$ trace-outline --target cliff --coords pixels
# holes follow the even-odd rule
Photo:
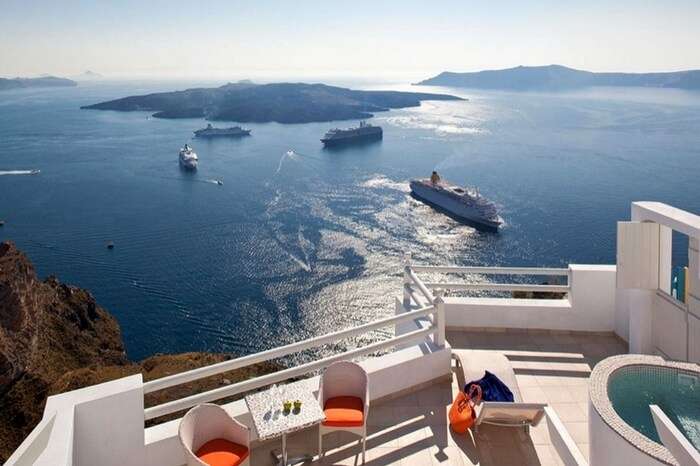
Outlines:
[[[231,357],[225,354],[191,353],[172,355],[157,355],[140,362],[132,362],[127,359],[118,323],[112,315],[96,303],[92,295],[87,291],[60,283],[55,277],[39,280],[29,259],[10,242],[0,243],[0,414],[0,462],[4,461],[41,419],[45,402],[47,396],[140,372],[148,380],[222,361]],[[149,394],[144,402],[149,406],[279,369],[274,363],[265,363]]]
[[[558,65],[528,67],[522,66],[508,69],[461,73],[445,72],[416,84],[421,85],[462,87],[482,89],[529,90],[558,90],[597,86],[622,86],[691,89],[700,89],[700,70],[658,73],[622,73],[606,72],[600,73],[578,70]]]
[[[370,118],[375,113],[391,109],[419,106],[422,100],[463,100],[452,95],[388,91],[361,91],[319,84],[281,83],[258,85],[244,81],[215,88],[200,88],[128,97],[82,107],[84,109],[155,112],[153,116],[159,118],[201,118],[242,122],[258,122],[301,123]]]

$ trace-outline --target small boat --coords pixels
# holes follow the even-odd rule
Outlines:
[[[4,226],[5,225],[5,221],[4,220],[0,220],[0,227]]]
[[[223,185],[223,181],[222,180],[218,180],[216,181],[219,186],[222,186]]]
[[[113,249],[114,247],[115,246],[113,241],[108,241],[106,246],[107,246],[108,249]]]
[[[40,174],[41,171],[38,169],[32,169],[34,170],[30,170],[29,174],[31,175],[35,175]]]
[[[198,159],[197,155],[191,147],[186,143],[183,148],[180,149],[179,156],[179,162],[181,166],[185,169],[190,170],[196,170],[198,163]]]
[[[482,226],[492,229],[497,229],[502,225],[502,220],[498,214],[498,210],[495,204],[481,195],[477,188],[465,188],[451,184],[441,179],[434,172],[433,179],[416,179],[410,181],[411,192],[415,198],[442,211],[455,219]]]

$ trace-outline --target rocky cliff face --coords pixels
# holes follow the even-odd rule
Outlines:
[[[157,355],[140,362],[131,362],[127,359],[118,323],[109,312],[97,305],[92,295],[87,291],[60,283],[55,277],[39,280],[29,259],[10,242],[0,243],[0,462],[7,458],[41,419],[47,396],[141,372],[146,381],[229,359],[228,354],[188,353],[176,355]],[[270,362],[149,394],[145,401],[148,406],[276,370],[280,367]]]
[[[0,413],[0,440],[3,453],[7,453],[7,448],[18,444],[30,428],[40,420],[44,402],[52,383],[69,371],[92,365],[119,365],[127,362],[119,327],[115,319],[103,309],[96,305],[94,298],[88,292],[59,283],[54,277],[41,282],[28,259],[11,243],[1,243],[0,248]]]

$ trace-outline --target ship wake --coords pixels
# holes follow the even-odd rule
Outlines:
[[[40,173],[40,170],[0,170],[0,176],[7,175],[35,175]]]

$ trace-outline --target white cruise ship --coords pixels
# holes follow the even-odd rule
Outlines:
[[[198,162],[198,157],[192,148],[186,143],[183,148],[180,149],[179,156],[179,162],[182,167],[189,170],[196,170]]]
[[[481,195],[476,188],[464,188],[453,185],[443,180],[434,183],[429,179],[417,179],[410,182],[411,191],[414,196],[423,202],[437,208],[458,219],[477,224],[492,229],[498,229],[502,223],[495,204]]]

